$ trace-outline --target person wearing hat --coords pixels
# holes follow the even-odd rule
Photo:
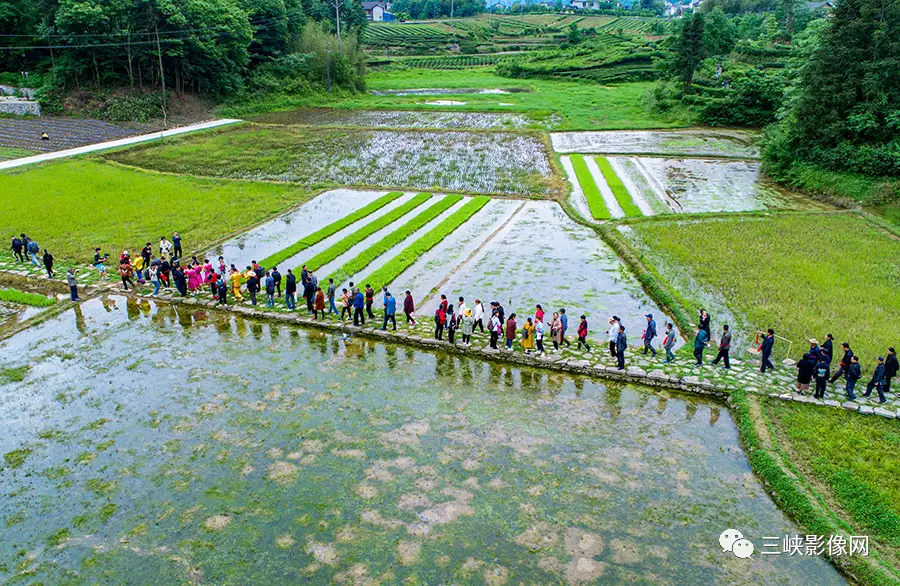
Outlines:
[[[871,394],[873,389],[877,390],[879,398],[879,403],[885,404],[886,400],[883,389],[884,385],[885,373],[884,357],[878,356],[878,362],[872,378],[867,385],[867,389],[863,396],[868,398]]]
[[[462,341],[464,345],[469,346],[472,334],[473,334],[475,322],[473,315],[473,310],[470,308],[465,308],[463,316],[461,319],[461,329]]]
[[[888,350],[888,354],[885,363],[885,382],[882,390],[886,393],[890,391],[891,381],[897,375],[900,364],[898,364],[898,359],[896,351],[894,347],[890,347]]]
[[[655,358],[657,353],[652,344],[652,340],[657,334],[655,321],[652,314],[649,313],[645,315],[647,322],[647,327],[644,334],[644,338],[642,354],[647,354],[648,349],[650,351]]]
[[[815,338],[810,338],[808,341],[810,345],[809,353],[811,359],[818,363],[822,351],[819,347],[818,342]]]

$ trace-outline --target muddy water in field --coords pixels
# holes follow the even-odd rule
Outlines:
[[[438,112],[379,110],[351,110],[332,108],[318,108],[269,113],[253,118],[254,122],[265,124],[274,124],[326,126],[403,128],[472,129],[490,129],[540,127],[546,127],[549,123],[534,120],[525,115],[519,114],[468,112]]]
[[[551,138],[554,150],[561,153],[644,154],[703,156],[751,158],[759,158],[759,132],[739,130],[705,129],[701,130],[687,129],[666,131],[613,131],[552,133]]]
[[[439,291],[455,301],[462,294],[469,302],[479,297],[487,308],[490,301],[500,301],[507,313],[516,312],[520,326],[526,317],[534,315],[536,304],[540,303],[549,318],[561,307],[566,308],[569,318],[569,336],[574,335],[581,313],[587,315],[591,336],[599,338],[608,326],[607,318],[614,314],[622,318],[630,344],[637,346],[646,323],[645,314],[654,313],[659,332],[663,331],[665,318],[660,310],[612,250],[591,230],[572,222],[556,202],[529,202],[497,236],[441,287]],[[440,299],[436,295],[423,306],[423,313],[430,316]]]
[[[836,584],[841,578],[821,559],[778,556],[741,560],[720,550],[717,537],[725,527],[736,527],[752,539],[794,531],[752,477],[725,405],[631,386],[609,386],[584,379],[425,352],[196,310],[178,310],[114,298],[93,301],[3,343],[0,366],[32,365],[22,383],[0,385],[4,470],[0,471],[0,581],[15,575],[47,584],[439,584],[651,583],[656,584]]]
[[[761,175],[759,162],[692,159],[674,159],[647,157],[613,157],[612,159],[644,198],[661,202],[671,211],[688,213],[701,212],[730,212],[769,209],[819,209],[826,207],[811,199],[790,192],[776,185]]]

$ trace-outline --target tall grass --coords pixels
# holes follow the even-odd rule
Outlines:
[[[435,246],[489,202],[490,198],[486,196],[479,196],[474,198],[408,247],[381,268],[370,275],[367,280],[377,288],[389,284],[414,263],[423,254]]]
[[[48,307],[55,304],[57,300],[55,298],[47,297],[43,295],[20,291],[15,289],[0,289],[0,301],[4,301],[12,303],[37,307]]]
[[[776,333],[793,341],[792,357],[797,358],[804,350],[806,340],[812,336],[822,340],[827,332],[835,335],[837,345],[846,340],[860,357],[864,371],[872,371],[876,357],[897,344],[897,317],[900,313],[900,297],[897,293],[900,276],[896,259],[900,257],[900,242],[890,234],[859,217],[849,214],[826,215],[797,213],[767,217],[726,218],[702,222],[659,221],[631,225],[648,264],[655,265],[662,277],[682,282],[684,275],[712,294],[721,296],[732,313],[743,316],[747,330],[774,328]],[[690,290],[681,293],[689,298]]]
[[[611,218],[610,212],[606,206],[601,193],[587,167],[582,155],[578,154],[572,154],[570,158],[577,180],[581,187],[587,201],[589,208],[594,219],[603,220],[607,220]]]
[[[260,261],[263,266],[269,267],[277,265],[345,228],[353,223],[370,215],[401,196],[402,192],[391,192],[330,224]]]
[[[455,195],[447,195],[439,201],[387,236],[349,261],[329,276],[339,283],[354,275],[367,266],[374,260],[405,240],[432,220],[461,200],[463,196]]]
[[[622,183],[608,161],[607,157],[595,157],[596,162],[607,183],[624,213],[625,217],[634,217],[643,215],[641,211],[634,202],[631,195]]]
[[[390,225],[424,203],[433,196],[429,193],[420,193],[410,200],[371,222],[360,227],[355,231],[320,253],[307,260],[305,264],[312,270],[317,270],[322,266],[348,251],[352,247],[384,228]]]

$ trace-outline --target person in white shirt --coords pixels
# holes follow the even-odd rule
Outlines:
[[[476,298],[473,312],[474,324],[473,329],[478,328],[484,333],[484,326],[483,322],[485,311],[482,302]]]
[[[617,316],[613,316],[608,319],[609,324],[609,328],[606,332],[608,339],[610,355],[614,358],[618,357],[617,356],[616,340],[619,332],[620,320]]]

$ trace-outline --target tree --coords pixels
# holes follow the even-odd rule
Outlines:
[[[728,17],[721,8],[717,7],[705,16],[703,36],[707,54],[715,56],[724,55],[731,52],[734,47],[737,36],[737,27]]]
[[[800,70],[790,109],[778,132],[778,140],[765,150],[767,159],[772,164],[784,164],[788,158],[803,159],[832,169],[876,175],[900,176],[900,2],[885,0],[841,0],[837,4]]]
[[[704,15],[698,11],[689,16],[683,17],[680,29],[674,41],[673,51],[674,55],[671,64],[672,70],[676,77],[683,82],[683,93],[686,94],[690,91],[695,70],[706,55],[706,50],[704,40],[704,30],[705,24]]]

